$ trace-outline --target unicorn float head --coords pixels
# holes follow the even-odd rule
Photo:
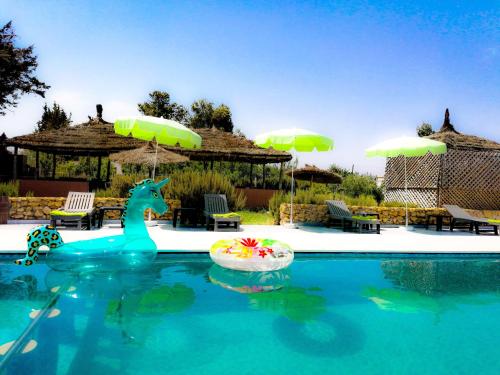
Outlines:
[[[161,215],[169,209],[161,194],[161,189],[170,179],[166,179],[156,183],[150,178],[137,183],[130,191],[121,220],[124,225],[123,234],[65,243],[57,230],[49,225],[45,225],[34,228],[27,235],[28,249],[25,257],[14,262],[19,265],[29,266],[35,263],[39,258],[38,250],[44,246],[49,249],[47,256],[47,264],[52,268],[58,270],[83,271],[98,270],[115,270],[125,268],[146,266],[155,258],[157,251],[156,244],[150,237],[144,221],[144,211],[149,208]]]

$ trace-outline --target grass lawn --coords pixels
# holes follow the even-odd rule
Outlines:
[[[268,212],[264,211],[254,212],[256,211],[248,211],[238,211],[237,214],[240,215],[242,224],[257,225],[273,225],[273,219],[272,215]]]

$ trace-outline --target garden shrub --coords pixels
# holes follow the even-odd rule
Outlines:
[[[123,198],[127,197],[130,189],[134,187],[135,183],[147,178],[145,175],[129,174],[131,175],[116,175],[112,178],[111,183],[109,188],[104,190],[98,190],[96,193],[96,197],[108,197]]]
[[[348,196],[357,197],[361,195],[373,195],[374,191],[378,189],[374,178],[370,176],[366,175],[350,174],[342,178],[343,180],[340,186],[340,190]]]
[[[17,180],[16,182],[10,181],[12,182],[0,183],[0,196],[17,197],[19,196],[19,183]]]
[[[242,192],[238,193],[227,177],[216,172],[208,171],[197,171],[188,169],[174,172],[170,177],[171,182],[164,187],[164,196],[173,199],[178,199],[181,203],[181,207],[192,207],[200,210],[204,210],[204,194],[226,194],[228,205],[231,211],[236,211],[240,210],[245,206],[246,198]]]

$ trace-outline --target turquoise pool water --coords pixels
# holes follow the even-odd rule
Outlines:
[[[237,273],[218,268],[205,255],[162,255],[148,271],[93,275],[76,275],[53,272],[42,264],[28,268],[11,265],[11,258],[0,257],[0,345],[22,338],[0,357],[2,373],[9,374],[240,374],[499,374],[500,365],[500,258],[402,257],[350,257],[330,255],[299,255],[288,271],[265,274]],[[31,309],[42,309],[38,317],[30,318]]]

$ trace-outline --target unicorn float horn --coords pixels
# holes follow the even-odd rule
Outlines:
[[[159,190],[160,189],[168,183],[170,182],[170,178],[167,178],[163,180],[157,183],[156,182],[156,186]]]

